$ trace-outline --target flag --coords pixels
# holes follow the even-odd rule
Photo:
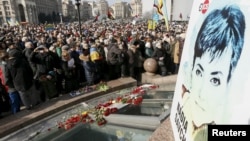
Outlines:
[[[153,6],[157,9],[157,13],[163,16],[162,10],[163,4],[162,0],[157,1],[159,0],[154,0],[154,2]]]
[[[160,19],[159,14],[154,14],[153,17],[153,19],[157,24],[159,20]]]
[[[97,15],[93,21],[94,22],[98,21],[98,19],[99,15]]]
[[[160,0],[162,3],[163,7],[162,5],[162,11],[165,22],[166,28],[168,32],[169,30],[168,16],[167,7],[166,0],[162,0],[164,1]]]
[[[128,2],[128,8],[131,13],[133,13],[133,10],[130,4]]]
[[[109,19],[114,20],[115,19],[110,11],[108,11],[107,15]]]
[[[99,21],[98,20],[98,19],[100,15],[99,10],[98,12],[93,22]]]
[[[182,19],[182,13],[180,13],[179,18]]]

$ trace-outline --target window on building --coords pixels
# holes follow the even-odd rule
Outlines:
[[[4,6],[5,11],[6,10],[9,10],[9,6]]]
[[[3,1],[3,5],[8,5],[8,1]]]
[[[2,15],[2,11],[0,11],[0,15]]]
[[[6,12],[6,16],[10,16],[11,15],[10,12]]]

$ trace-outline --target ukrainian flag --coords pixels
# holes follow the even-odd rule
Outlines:
[[[166,26],[168,32],[169,30],[169,24],[168,19],[167,6],[166,0],[159,0],[159,3],[162,3],[163,7],[162,5],[162,11]]]

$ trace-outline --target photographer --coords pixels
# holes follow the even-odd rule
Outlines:
[[[56,80],[56,74],[57,72],[60,68],[60,63],[59,58],[54,52],[48,51],[50,50],[46,47],[42,45],[36,48],[35,48],[31,55],[31,59],[30,57],[31,62],[35,63],[37,67],[36,74],[35,72],[34,78],[37,82],[38,81],[42,86],[41,92],[42,90],[45,94],[44,96],[43,92],[41,96],[42,101],[46,101],[46,95],[48,99],[50,99],[58,96],[58,92],[57,91],[55,82],[51,83],[52,77],[54,81],[55,78]]]

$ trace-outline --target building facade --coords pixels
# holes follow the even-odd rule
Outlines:
[[[120,0],[116,1],[117,2],[113,5],[114,17],[117,19],[126,18],[128,16],[127,13],[127,3],[125,2],[121,2],[123,1]]]
[[[60,0],[0,0],[0,24],[4,24],[7,23],[11,24],[15,23],[23,23],[38,24],[42,19],[46,20],[50,20],[51,23],[55,20],[60,19],[59,14],[60,13],[62,13],[62,1]]]
[[[109,8],[108,2],[105,0],[98,0],[96,6],[97,4],[97,7],[99,11],[100,16],[103,17],[104,16],[105,17],[107,15]]]
[[[1,26],[3,23],[7,23],[7,21],[12,20],[14,20],[16,16],[16,12],[14,11],[13,2],[14,1],[8,0],[0,0],[0,20]]]
[[[141,0],[131,0],[131,3],[130,3],[133,13],[132,11],[132,16],[142,16],[143,4]]]
[[[88,1],[83,1],[81,7],[80,12],[81,10],[80,14],[81,12],[80,16],[81,14],[81,19],[84,21],[86,21],[92,17],[93,17],[92,13],[91,10],[92,12],[92,7],[89,3]]]

